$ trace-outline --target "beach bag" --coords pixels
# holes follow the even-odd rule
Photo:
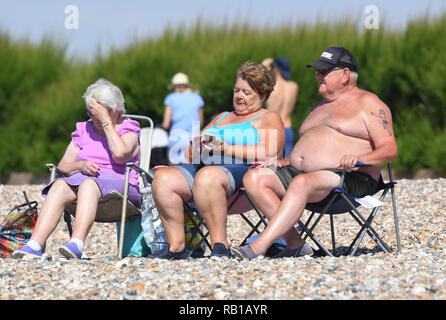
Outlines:
[[[148,186],[143,188],[141,191],[143,195],[143,200],[141,208],[141,225],[144,239],[146,243],[149,247],[152,254],[158,254],[164,250],[168,246],[167,237],[160,217],[156,206],[153,200],[152,195],[152,186],[149,184]]]
[[[38,217],[37,202],[35,201],[29,202],[25,191],[23,191],[26,203],[16,206],[10,210],[0,225],[0,255],[3,259],[14,251],[23,247],[27,243],[31,236],[35,226]]]
[[[141,225],[141,216],[135,216],[126,218],[124,230],[124,235],[122,255],[124,257],[145,257],[152,252],[150,250],[144,239],[143,232]],[[119,246],[121,224],[121,220],[116,222],[117,232],[117,242]]]

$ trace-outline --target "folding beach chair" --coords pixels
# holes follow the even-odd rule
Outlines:
[[[122,115],[123,118],[129,118],[140,121],[148,121],[148,126],[141,127],[139,140],[140,146],[140,163],[136,164],[130,162],[126,164],[125,185],[123,194],[113,191],[99,202],[95,220],[97,222],[117,222],[119,236],[118,247],[118,255],[121,259],[123,255],[124,238],[125,234],[125,226],[127,218],[137,219],[135,226],[140,227],[141,208],[136,206],[128,200],[128,188],[130,172],[133,167],[138,173],[138,178],[141,189],[151,183],[153,177],[153,173],[149,169],[150,160],[151,154],[152,136],[154,128],[153,122],[151,118],[145,116],[133,115]],[[76,202],[65,207],[64,214],[64,219],[67,225],[68,231],[71,237],[72,233],[71,216],[75,216]],[[50,182],[60,176],[64,176],[64,173],[53,164],[46,164],[51,171]]]
[[[368,234],[381,250],[387,253],[393,251],[389,246],[379,235],[372,224],[388,193],[390,190],[397,246],[397,253],[400,252],[400,240],[396,202],[394,190],[395,182],[392,175],[391,164],[387,163],[388,180],[387,184],[381,175],[379,181],[379,189],[374,196],[370,195],[359,199],[346,191],[340,187],[335,188],[326,199],[318,203],[308,203],[305,209],[311,213],[305,222],[299,220],[297,229],[305,241],[308,236],[324,254],[331,256],[339,255],[337,251],[335,236],[334,215],[348,213],[359,224],[360,229],[347,249],[345,254],[353,256],[356,254],[365,235]],[[316,236],[314,231],[321,219],[328,214],[330,221],[330,226],[332,250],[328,250]],[[371,210],[366,219],[360,210]],[[254,209],[261,218],[263,215],[257,207],[253,204]],[[276,242],[281,244],[284,242],[282,238]],[[265,223],[264,218],[256,224]],[[368,165],[357,163],[358,167]]]
[[[204,220],[201,216],[198,210],[192,202],[184,203],[185,209],[185,214],[190,222],[188,231],[189,235],[189,240],[185,245],[191,249],[190,255],[192,255],[198,250],[205,250],[206,247],[212,250],[211,244],[209,240],[209,232],[206,224]],[[244,245],[246,242],[255,232],[259,233],[262,231],[258,228],[262,225],[265,227],[267,223],[263,215],[259,215],[259,222],[252,222],[249,218],[246,213],[253,209],[253,205],[247,196],[244,188],[240,187],[228,200],[228,215],[238,215],[252,228],[248,235],[242,240],[241,245]]]
[[[199,252],[200,250],[203,254],[206,249],[206,247],[212,250],[211,244],[209,238],[209,232],[206,224],[193,202],[184,203],[186,246],[191,249],[190,256],[200,256]],[[228,215],[240,215],[247,224],[251,226],[252,229],[242,242],[241,245],[245,244],[249,237],[251,237],[255,232],[260,233],[259,227],[268,225],[265,218],[259,214],[259,222],[252,222],[245,213],[253,209],[253,205],[250,200],[246,195],[245,189],[241,186],[228,200]],[[160,165],[153,168],[154,170],[165,167],[165,165]]]
[[[391,165],[390,163],[387,164],[388,182],[384,182],[382,174],[379,179],[379,189],[372,198],[371,195],[361,198],[355,197],[339,187],[335,188],[328,199],[325,203],[311,203],[307,204],[306,209],[312,213],[305,222],[299,221],[299,225],[304,239],[309,237],[324,254],[331,256],[338,255],[336,247],[334,219],[334,215],[348,213],[359,225],[360,229],[350,244],[345,254],[354,256],[366,234],[372,239],[383,252],[389,253],[393,251],[386,242],[380,236],[372,224],[388,193],[390,190],[391,198],[395,233],[397,245],[397,254],[401,250],[398,219],[394,187],[396,183],[393,179]],[[313,232],[323,216],[329,215],[332,248],[331,252],[323,245]],[[363,211],[371,210],[366,219],[360,210],[361,207]],[[316,214],[318,215],[313,223],[311,223]],[[359,163],[358,167],[367,165]]]
[[[184,203],[184,217],[185,223],[184,227],[186,242],[186,247],[191,249],[189,256],[200,257],[203,255],[207,245],[207,247],[211,248],[211,245],[208,239],[209,235],[206,224],[199,213],[193,202]],[[154,170],[162,168],[166,168],[170,166],[164,165],[155,165],[151,170],[151,176],[148,183],[152,183]]]

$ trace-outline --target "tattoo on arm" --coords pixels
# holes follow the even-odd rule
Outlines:
[[[388,131],[390,137],[392,134],[392,133],[389,126],[389,123],[386,118],[386,114],[384,110],[383,109],[379,109],[378,112],[378,114],[376,114],[373,112],[371,112],[371,115],[380,119],[380,121],[384,129]]]

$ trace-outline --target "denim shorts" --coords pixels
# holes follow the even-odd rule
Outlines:
[[[243,186],[243,177],[246,172],[251,168],[246,162],[242,164],[215,164],[207,165],[193,164],[179,165],[174,167],[182,173],[186,179],[192,192],[192,186],[195,176],[201,168],[208,166],[213,166],[221,168],[225,173],[229,179],[230,187],[230,192],[228,195],[229,198],[233,193]]]

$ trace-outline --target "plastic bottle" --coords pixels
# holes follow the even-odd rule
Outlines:
[[[160,218],[156,207],[152,197],[152,188],[150,184],[149,186],[142,188],[141,193],[143,194],[142,213],[141,224],[143,232],[144,240],[151,250],[151,253],[154,254],[158,253],[162,250],[167,246],[167,238]]]

